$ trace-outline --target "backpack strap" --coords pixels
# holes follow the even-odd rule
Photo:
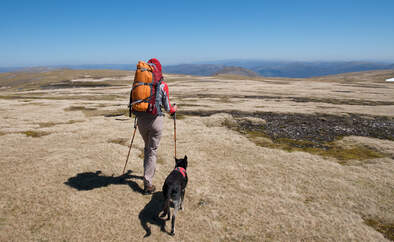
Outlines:
[[[163,96],[159,95],[160,90],[161,92],[160,88],[162,80],[161,78],[157,83],[156,81],[155,88],[155,108],[156,106],[157,113],[159,116],[163,116],[163,114],[161,110],[161,103],[162,103],[160,99],[161,99],[161,97]]]
[[[136,82],[137,84],[132,87],[130,97],[129,107],[130,107],[135,104],[137,104],[143,102],[149,103],[151,99],[153,94],[153,90],[152,89],[153,85],[152,83]],[[133,89],[134,89],[140,86],[144,86],[145,85],[151,86],[150,96],[148,98],[144,99],[138,100],[131,102],[132,98],[132,93]]]
[[[130,106],[135,105],[133,104],[137,104],[143,102],[149,103],[150,98],[146,98],[146,99],[137,100],[133,102],[131,102]]]
[[[131,90],[132,90],[137,87],[139,86],[148,85],[152,87],[154,85],[152,83],[148,83],[140,82],[136,81],[137,84],[133,86]]]
[[[153,63],[148,63],[150,62],[146,63],[152,68],[152,70],[148,70],[152,73],[152,83],[156,83],[156,77],[155,73],[157,69],[156,65]]]

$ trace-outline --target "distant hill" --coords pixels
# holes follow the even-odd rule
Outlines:
[[[351,72],[355,72],[375,70],[393,69],[394,65],[392,64],[377,63],[361,62],[296,62],[292,63],[287,63],[272,65],[267,64],[258,66],[250,68],[263,76],[282,77],[301,78],[305,78],[309,77],[331,75]]]
[[[209,76],[213,75],[222,69],[223,69],[224,65],[218,64],[181,64],[179,65],[172,65],[164,66],[163,68],[163,72],[166,73],[179,74],[194,75],[205,76]]]
[[[233,72],[243,75],[252,75],[253,72],[258,75],[269,77],[307,78],[312,77],[364,71],[377,70],[389,70],[394,69],[394,64],[390,63],[351,61],[345,62],[336,61],[328,62],[276,61],[250,60],[226,60],[222,61],[217,61],[209,63],[186,64],[172,65],[163,65],[163,73],[208,76],[215,75],[222,71],[229,72]],[[64,68],[77,70],[84,69],[92,70],[95,69],[130,70],[135,70],[136,63],[130,64],[97,64],[75,65],[64,65],[41,67],[0,67],[0,72],[6,72],[42,69],[60,69]],[[236,70],[233,68],[245,68]],[[228,69],[229,67],[234,69]]]
[[[346,73],[316,77],[311,78],[309,79],[320,81],[324,81],[341,82],[345,83],[354,82],[367,82],[371,83],[372,82],[381,83],[386,81],[386,79],[393,78],[394,76],[394,69],[390,69],[392,70],[380,70],[368,71],[356,72]]]
[[[255,77],[259,76],[257,73],[251,70],[242,67],[238,67],[231,66],[227,67],[224,67],[214,74],[217,75],[237,75],[242,76]]]
[[[332,75],[344,73],[374,70],[394,69],[394,64],[381,63],[377,62],[359,62],[355,61],[351,62],[296,62],[274,61],[238,60],[232,60],[230,61],[217,61],[210,64],[189,64],[165,66],[163,70],[167,73],[183,74],[209,76],[214,75],[224,68],[229,66],[246,68],[253,71],[259,75],[267,77],[280,77],[301,78],[305,78],[319,76]]]
[[[18,71],[26,68],[22,67],[0,67],[0,73],[7,72],[13,72]]]

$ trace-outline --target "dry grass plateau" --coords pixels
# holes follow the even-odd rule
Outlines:
[[[133,119],[126,114],[132,72],[55,70],[41,73],[6,73],[0,75],[0,182],[0,241],[279,241],[383,241],[394,240],[394,84],[381,81],[374,72],[372,80],[365,73],[338,76],[313,79],[247,79],[229,76],[209,77],[194,77],[178,75],[167,75],[172,101],[179,105],[177,125],[177,156],[189,156],[189,182],[185,198],[185,210],[178,213],[176,225],[177,233],[173,238],[160,229],[166,222],[157,217],[162,205],[161,186],[174,165],[173,119],[166,118],[154,182],[159,190],[151,196],[142,195],[142,173],[143,141],[137,132],[128,165],[129,173],[121,175],[133,129]]]

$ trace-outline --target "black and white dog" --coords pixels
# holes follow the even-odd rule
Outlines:
[[[175,163],[175,168],[167,177],[162,188],[163,193],[165,202],[163,208],[161,217],[165,217],[166,214],[169,221],[171,216],[170,211],[170,202],[172,201],[174,208],[174,213],[172,217],[171,226],[171,235],[175,235],[175,220],[176,214],[179,209],[183,210],[182,205],[184,200],[185,190],[187,185],[188,179],[186,171],[187,167],[187,155],[182,159],[175,159],[176,165]]]

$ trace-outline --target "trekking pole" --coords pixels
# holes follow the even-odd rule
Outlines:
[[[122,176],[125,172],[125,171],[128,161],[131,149],[135,135],[137,127],[137,117],[135,117],[134,128],[134,130],[132,138],[130,144],[128,153],[126,161],[124,167],[122,174]]]
[[[174,155],[175,159],[177,157],[176,154],[176,113],[175,111],[173,116],[174,122],[174,138],[175,152],[175,157]],[[174,102],[174,106],[176,105]]]

